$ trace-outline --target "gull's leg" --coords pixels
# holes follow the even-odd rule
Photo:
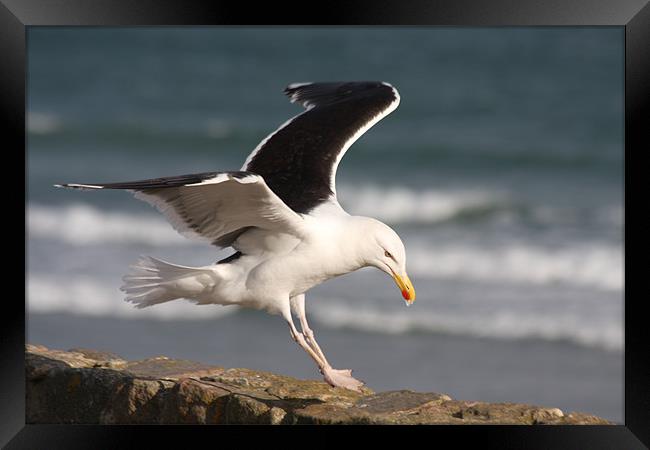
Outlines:
[[[323,365],[319,364],[319,368],[326,382],[331,385],[345,388],[360,392],[360,388],[364,383],[356,379],[351,376],[352,371],[348,369],[341,370],[332,368],[315,339],[314,334],[308,324],[305,311],[305,295],[303,294],[291,298],[291,307],[299,319],[305,342],[309,345],[310,349],[316,354],[323,363]]]
[[[287,322],[290,332],[292,338],[302,349],[308,353],[310,357],[314,360],[320,369],[325,366],[325,362],[321,359],[307,343],[302,333],[297,330],[293,322],[289,308],[287,308],[282,311],[282,315]]]
[[[291,298],[291,306],[294,313],[298,316],[302,332],[308,345],[312,348],[325,364],[326,366],[330,366],[330,365],[315,339],[314,334],[308,324],[305,312],[305,294],[299,295]]]

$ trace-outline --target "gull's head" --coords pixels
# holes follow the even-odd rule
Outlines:
[[[365,266],[373,266],[383,271],[392,277],[400,290],[404,299],[408,305],[412,304],[416,297],[415,290],[406,272],[406,257],[404,244],[398,235],[390,227],[379,221],[369,218],[361,218],[361,232],[363,236],[360,240],[363,244],[363,261]]]

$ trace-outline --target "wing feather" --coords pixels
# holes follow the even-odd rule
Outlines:
[[[247,172],[210,172],[205,173],[121,183],[99,184],[66,184],[57,186],[81,189],[124,189],[133,192],[135,197],[148,203],[160,211],[177,231],[188,237],[206,241],[220,247],[230,246],[243,233],[252,228],[258,228],[270,231],[281,231],[302,237],[304,219],[290,208],[267,186],[262,176]]]
[[[329,83],[292,83],[284,90],[291,102],[301,104],[307,110],[290,119],[263,140],[248,157],[242,169],[262,175],[271,189],[293,210],[300,213],[307,213],[323,202],[336,201],[335,177],[339,162],[351,145],[372,126],[396,108],[400,100],[397,90],[388,83],[380,82],[333,82]]]

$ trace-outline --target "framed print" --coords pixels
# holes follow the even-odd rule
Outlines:
[[[25,302],[4,317],[2,442],[10,448],[37,447],[48,441],[67,447],[96,439],[121,445],[157,433],[164,441],[181,440],[197,424],[364,424],[392,433],[423,432],[507,448],[642,448],[650,442],[646,429],[648,389],[640,299],[628,289],[631,183],[642,164],[629,164],[647,139],[641,117],[647,102],[648,6],[634,1],[610,9],[587,3],[574,9],[481,3],[356,4],[318,14],[289,8],[273,25],[263,9],[252,15],[242,5],[166,2],[133,8],[122,2],[2,2],[3,106],[9,148],[25,148]],[[380,425],[439,425],[421,428]]]

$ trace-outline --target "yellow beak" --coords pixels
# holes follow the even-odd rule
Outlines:
[[[396,283],[400,289],[403,297],[408,305],[412,304],[416,300],[416,295],[415,290],[408,276],[406,274],[403,278],[391,270],[394,279]]]

